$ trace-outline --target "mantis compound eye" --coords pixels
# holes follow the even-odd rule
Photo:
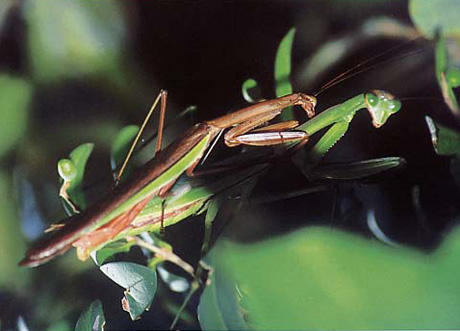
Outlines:
[[[365,96],[366,103],[371,107],[376,107],[378,105],[379,101],[379,100],[378,96],[373,93],[367,93]]]
[[[388,108],[390,112],[394,113],[400,110],[402,105],[400,101],[398,100],[390,100],[389,103]]]

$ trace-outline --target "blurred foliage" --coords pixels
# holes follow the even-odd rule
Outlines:
[[[16,265],[17,261],[25,251],[26,244],[17,220],[16,207],[15,202],[12,198],[14,194],[11,177],[4,165],[3,165],[0,169],[0,226],[2,229],[0,236],[0,286],[3,288],[14,288],[19,289],[24,287],[27,283],[28,279],[28,275],[27,271],[19,269]],[[4,159],[18,144],[26,132],[28,121],[28,108],[31,102],[32,92],[32,87],[28,82],[22,79],[8,75],[0,75],[0,158]]]
[[[26,132],[28,117],[28,108],[30,104],[32,95],[32,86],[26,81],[19,78],[6,75],[0,75],[0,102],[1,116],[2,120],[0,123],[1,140],[0,138],[0,157],[2,157],[16,145]]]
[[[237,289],[236,283],[229,273],[224,270],[222,264],[223,260],[220,261],[215,248],[207,257],[206,262],[214,267],[209,276],[209,283],[204,290],[201,296],[197,311],[200,325],[203,330],[247,330],[249,328],[244,319],[243,311],[240,306],[240,296]]]
[[[460,305],[460,285],[457,280],[460,269],[460,232],[455,230],[435,253],[428,255],[406,248],[396,249],[349,234],[324,228],[310,228],[252,245],[242,245],[223,243],[215,249],[216,260],[221,261],[226,268],[215,272],[234,276],[243,295],[242,309],[249,312],[251,327],[260,330],[303,329],[456,329],[460,324],[458,309]],[[226,291],[223,286],[219,291]]]
[[[458,19],[459,9],[458,1],[454,0],[432,0],[428,1],[420,0],[411,0],[410,2],[409,9],[413,23],[416,25],[420,32],[428,38],[433,39],[441,29],[444,35],[449,36],[455,36],[460,39],[460,23]]]
[[[66,0],[56,2],[52,0],[36,1],[31,0],[26,3],[25,11],[30,31],[28,39],[33,78],[39,82],[50,83],[65,79],[107,75],[111,79],[117,79],[118,68],[123,48],[126,42],[126,25],[120,1],[106,2],[99,2],[95,1],[85,2]]]

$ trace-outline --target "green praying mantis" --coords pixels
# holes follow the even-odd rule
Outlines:
[[[105,197],[82,212],[71,217],[63,224],[29,250],[19,265],[33,267],[40,265],[69,250],[72,246],[76,247],[78,259],[85,260],[94,251],[113,241],[133,236],[146,231],[152,231],[177,222],[195,213],[202,212],[210,198],[217,192],[232,186],[257,173],[264,164],[270,164],[273,160],[268,157],[229,175],[224,176],[211,185],[197,187],[174,194],[174,185],[181,175],[193,176],[196,167],[206,154],[213,143],[224,130],[228,130],[224,135],[225,144],[229,147],[241,145],[261,146],[284,145],[289,155],[304,145],[310,136],[325,128],[329,128],[310,151],[310,164],[315,164],[345,133],[356,112],[362,109],[367,109],[372,118],[373,125],[377,128],[385,124],[389,117],[401,108],[401,103],[390,94],[379,90],[375,90],[368,93],[358,95],[315,116],[316,98],[302,93],[294,93],[278,98],[261,102],[213,120],[197,124],[192,127],[163,150],[161,150],[161,138],[157,144],[158,154],[148,162],[132,177],[119,185]],[[290,106],[301,106],[310,119],[300,126],[297,121],[290,121],[264,125]],[[161,91],[152,109],[161,99],[161,113],[164,120],[167,92]]]

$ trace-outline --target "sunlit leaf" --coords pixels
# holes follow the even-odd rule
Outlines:
[[[116,283],[126,289],[124,304],[124,309],[128,311],[132,320],[137,319],[152,303],[157,287],[157,279],[156,272],[151,269],[144,266],[128,262],[111,262],[100,267],[101,271]]]
[[[87,330],[96,331],[104,331],[105,319],[101,302],[97,300],[92,302],[90,306],[81,314],[76,324],[75,331],[89,331]]]

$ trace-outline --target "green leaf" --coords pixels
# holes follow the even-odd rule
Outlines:
[[[15,289],[21,291],[28,286],[29,278],[31,275],[30,271],[24,269],[17,265],[18,261],[22,259],[26,250],[26,241],[22,231],[16,206],[14,202],[14,196],[12,196],[13,188],[10,177],[11,175],[10,171],[0,167],[0,196],[4,198],[0,200],[0,250],[1,254],[0,263],[0,288],[7,289],[11,291]]]
[[[40,82],[50,83],[67,78],[80,78],[88,76],[105,74],[112,75],[117,74],[120,66],[120,59],[125,45],[126,33],[125,20],[121,3],[116,1],[110,2],[61,0],[62,1],[44,0],[39,1],[27,0],[25,6],[25,16],[28,27],[28,46],[33,77]]]
[[[429,119],[432,126],[434,125],[430,131],[432,138],[432,140],[436,153],[440,155],[460,155],[460,132],[454,130],[434,122],[430,119]]]
[[[135,243],[135,241],[118,241],[107,244],[103,247],[95,252],[92,256],[95,263],[100,266],[116,254],[120,253],[129,252],[131,248]]]
[[[198,307],[198,317],[202,330],[247,330],[248,328],[243,316],[243,312],[239,302],[239,297],[237,291],[237,286],[235,280],[231,278],[229,273],[225,273],[222,269],[220,264],[214,255],[212,250],[206,259],[208,264],[212,265],[214,269],[210,272],[209,279],[209,283],[202,293]]]
[[[251,93],[250,90],[257,89],[259,89],[257,81],[251,78],[249,79],[247,79],[242,85],[242,94],[245,101],[249,103],[255,103],[257,98],[255,98],[251,97]]]
[[[291,83],[289,82],[291,71],[291,55],[293,42],[295,34],[295,28],[291,28],[281,41],[278,48],[275,61],[275,66],[276,96],[279,97],[289,94],[293,92]],[[294,118],[292,107],[288,107],[290,108],[284,110],[281,115],[281,120],[289,120]]]
[[[460,2],[456,0],[411,0],[409,4],[409,11],[412,20],[420,32],[428,38],[433,39],[438,31],[441,30],[443,34],[447,36],[450,35],[460,37],[460,22],[459,18],[460,8]]]
[[[68,194],[74,203],[83,210],[86,208],[86,200],[85,195],[83,191],[83,180],[87,161],[92,152],[94,147],[94,143],[85,143],[75,148],[69,155],[69,157],[76,169],[76,173],[74,178],[70,181],[70,185],[67,191]],[[64,206],[68,206],[65,203]]]
[[[101,302],[98,300],[96,300],[81,314],[76,324],[75,331],[89,331],[87,330],[96,331],[104,331],[105,319]]]
[[[309,227],[291,234],[251,245],[222,244],[217,248],[216,257],[225,264],[226,270],[232,273],[244,295],[242,303],[254,328],[270,330],[291,329],[440,329],[459,328],[460,316],[456,311],[460,304],[460,284],[457,279],[460,269],[460,230],[450,235],[447,242],[434,254],[428,255],[409,249],[394,249],[377,242],[328,228]]]
[[[99,269],[116,283],[126,289],[125,296],[128,307],[124,306],[124,307],[129,313],[132,320],[137,319],[152,303],[157,287],[157,279],[156,272],[144,266],[128,262],[114,262],[103,265]]]
[[[362,161],[345,163],[337,163],[324,165],[316,167],[311,175],[312,178],[323,178],[339,180],[351,180],[360,179],[375,175],[388,170],[399,167],[405,164],[406,162],[403,158],[395,157],[384,157],[386,158],[381,158]]]
[[[455,72],[455,66],[459,65],[459,63],[455,63],[452,56],[449,56],[449,54],[445,37],[442,35],[438,41],[436,45],[436,76],[445,102],[454,114],[458,116],[460,115],[460,111],[457,99],[453,90],[454,87],[456,87],[456,82],[451,80],[452,79],[447,79],[447,74],[452,75],[452,72]]]
[[[205,229],[202,247],[201,252],[203,257],[204,256],[205,256],[208,252],[211,239],[212,229],[212,225],[215,219],[220,208],[221,202],[218,197],[212,199],[208,202],[207,209],[205,219]]]
[[[28,111],[29,106],[32,94],[32,87],[27,81],[7,75],[0,75],[0,113],[1,117],[0,126],[0,157],[12,149],[26,132]]]
[[[122,165],[137,134],[140,128],[136,125],[130,125],[123,128],[116,137],[112,145],[111,152],[111,170],[115,173],[119,170]]]

